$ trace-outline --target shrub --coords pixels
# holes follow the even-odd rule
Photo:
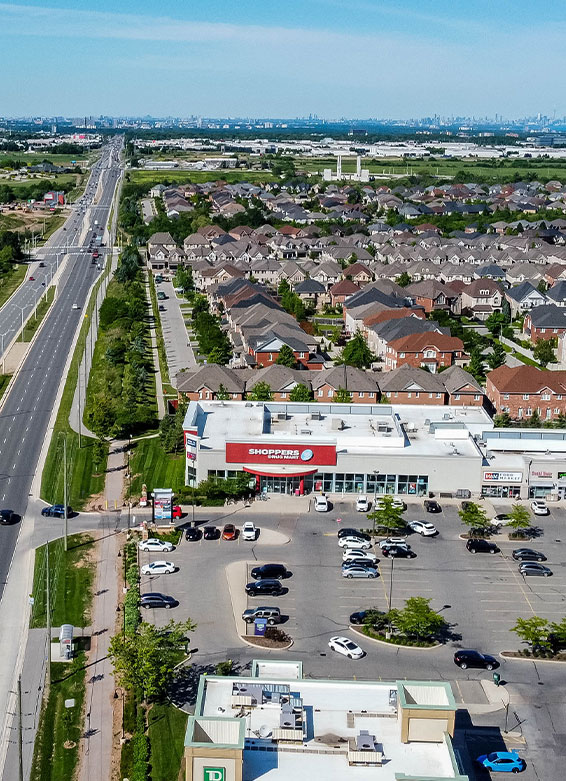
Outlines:
[[[267,626],[265,632],[265,638],[276,642],[289,643],[291,640],[290,636],[288,635],[282,630],[276,627],[271,627]]]

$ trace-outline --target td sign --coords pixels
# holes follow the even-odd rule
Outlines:
[[[225,781],[225,768],[221,767],[222,768],[216,767],[215,768],[209,767],[203,767],[204,775],[204,781]]]

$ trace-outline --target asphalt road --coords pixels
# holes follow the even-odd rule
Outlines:
[[[16,301],[24,305],[28,285],[34,285],[48,279],[57,263],[57,252],[61,253],[62,235],[69,244],[70,254],[59,282],[57,298],[27,356],[0,412],[0,507],[11,509],[23,518],[26,513],[30,488],[64,368],[89,290],[99,273],[91,262],[91,252],[81,244],[82,237],[87,235],[86,244],[95,220],[105,228],[108,219],[115,187],[120,174],[117,151],[119,140],[115,140],[112,145],[106,147],[92,172],[86,191],[86,209],[82,214],[76,209],[59,232],[54,243],[42,249],[42,260],[46,267],[33,272],[37,281],[24,284],[14,297],[14,301],[0,310],[0,333],[5,333],[15,324],[18,329],[21,323],[21,311],[15,309]],[[19,524],[1,529],[2,543],[0,550],[0,596],[4,588],[19,530]],[[90,204],[97,195],[97,204]],[[80,309],[72,308],[75,303]]]

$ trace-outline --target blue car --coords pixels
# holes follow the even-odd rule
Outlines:
[[[520,758],[516,751],[507,752],[505,751],[498,751],[479,756],[476,761],[490,771],[519,773],[525,769],[526,764],[524,760]]]

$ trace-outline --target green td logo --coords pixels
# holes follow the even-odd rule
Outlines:
[[[211,768],[213,767],[203,767],[204,775],[204,781],[225,781],[225,768],[221,767]]]

